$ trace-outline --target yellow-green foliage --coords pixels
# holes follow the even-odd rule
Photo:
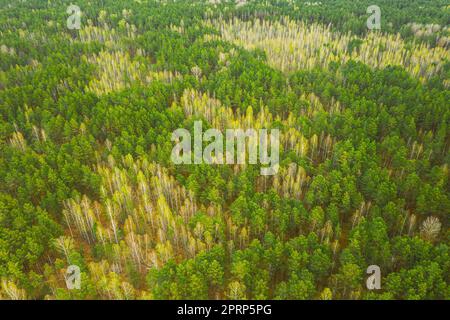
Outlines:
[[[431,48],[423,43],[413,43],[410,50],[407,43],[398,35],[384,34],[377,32],[372,32],[362,39],[349,33],[345,34],[333,30],[331,26],[327,26],[315,23],[309,23],[294,21],[284,17],[275,22],[262,20],[245,21],[235,18],[229,21],[223,20],[208,20],[205,24],[219,29],[224,40],[231,41],[248,49],[262,48],[266,53],[270,64],[284,72],[290,72],[303,69],[311,69],[317,66],[326,67],[333,61],[344,63],[351,59],[363,62],[373,67],[383,68],[389,65],[398,65],[403,66],[413,75],[422,79],[426,79],[440,71],[446,59],[450,57],[447,49],[440,47]],[[357,39],[363,40],[360,48],[350,53],[348,49],[351,41]]]

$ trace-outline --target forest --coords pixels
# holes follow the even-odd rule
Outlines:
[[[158,300],[252,299],[269,300],[450,300],[450,172],[450,3],[445,0],[240,0],[0,0],[0,299],[75,300],[145,299]],[[260,175],[261,164],[175,164],[171,159],[173,132],[181,127],[192,133],[199,120],[205,129],[277,129],[280,133],[279,171],[269,176]],[[368,29],[368,7],[375,4],[381,9],[381,29]],[[367,287],[368,267],[376,265],[381,272],[381,285],[375,289]],[[67,280],[70,265],[79,268],[79,286],[71,289]]]

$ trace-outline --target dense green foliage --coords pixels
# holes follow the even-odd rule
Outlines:
[[[216,4],[206,1],[76,0],[82,12],[80,30],[66,28],[68,0],[0,1],[0,298],[102,299],[450,299],[449,215],[450,211],[450,92],[449,33],[450,9],[446,0],[377,0],[382,12],[382,31],[367,31],[367,8],[373,1],[330,0],[318,2],[269,0],[251,1],[237,7],[231,0]],[[260,123],[282,131],[279,175],[261,178],[258,165],[175,165],[171,160],[171,133],[178,128],[192,129],[194,120],[201,119],[207,128],[219,123],[243,125]],[[241,26],[248,21],[282,22],[288,18],[294,23],[328,25],[337,36],[352,33],[344,47],[346,60],[330,59],[306,68],[285,68],[292,56],[249,41],[248,47],[223,35],[223,25]],[[389,44],[398,33],[405,55],[413,58],[399,62],[390,55],[397,49],[375,47],[386,54],[362,59],[358,54],[373,35]],[[82,272],[81,289],[68,291],[63,274],[69,265],[78,265]],[[378,264],[382,274],[382,289],[366,290],[366,268]],[[440,25],[418,35],[416,31],[428,24]],[[328,29],[313,29],[318,40]],[[283,55],[283,66],[276,67],[278,55]],[[437,60],[426,64],[430,51]],[[281,45],[285,39],[281,37],[270,46]]]

